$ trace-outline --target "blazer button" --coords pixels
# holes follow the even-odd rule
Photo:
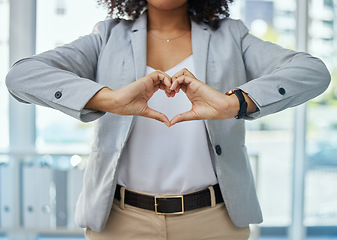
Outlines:
[[[285,89],[281,87],[280,89],[279,87],[279,92],[282,96],[283,95],[287,92],[286,91]]]
[[[216,145],[215,149],[217,154],[217,155],[221,155],[222,151],[221,146],[220,145]]]
[[[58,91],[55,93],[55,98],[58,99],[60,99],[62,96],[62,92]]]

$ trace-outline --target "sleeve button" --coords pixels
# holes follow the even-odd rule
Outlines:
[[[279,87],[279,92],[282,96],[283,95],[287,92],[286,91],[285,89],[281,87],[280,89]]]
[[[58,99],[60,99],[62,96],[62,92],[58,91],[55,93],[55,98]]]
[[[222,151],[221,146],[220,145],[216,145],[215,149],[217,154],[217,155],[221,155]]]

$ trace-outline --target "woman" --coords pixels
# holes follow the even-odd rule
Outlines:
[[[93,33],[69,44],[17,62],[7,76],[7,85],[11,94],[21,101],[38,104],[54,108],[85,122],[97,120],[93,148],[85,172],[83,188],[77,203],[75,218],[80,227],[87,228],[86,235],[88,239],[249,239],[249,223],[261,223],[262,217],[257,198],[244,140],[245,132],[243,119],[255,119],[302,103],[322,93],[330,83],[330,76],[323,62],[307,54],[291,51],[253,37],[242,23],[228,18],[228,1],[179,0],[111,1],[103,1],[115,18],[98,23]],[[127,15],[131,20],[116,19]]]

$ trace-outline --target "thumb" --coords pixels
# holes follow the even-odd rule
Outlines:
[[[151,108],[147,107],[146,109],[141,116],[157,120],[164,123],[166,126],[170,127],[171,125],[169,120],[166,115]]]
[[[198,120],[197,116],[194,111],[190,110],[190,111],[185,112],[177,115],[172,118],[170,122],[170,126],[172,126],[177,123],[185,121],[196,120]]]

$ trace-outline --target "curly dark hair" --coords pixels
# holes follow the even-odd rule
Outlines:
[[[219,23],[221,19],[229,17],[229,3],[233,3],[233,0],[188,0],[188,11],[190,16],[192,20],[198,23],[202,22],[208,24],[211,28],[215,30],[219,27]],[[147,0],[97,0],[98,3],[108,8],[108,16],[117,19],[127,19],[133,21],[137,19],[146,8],[147,4]]]

